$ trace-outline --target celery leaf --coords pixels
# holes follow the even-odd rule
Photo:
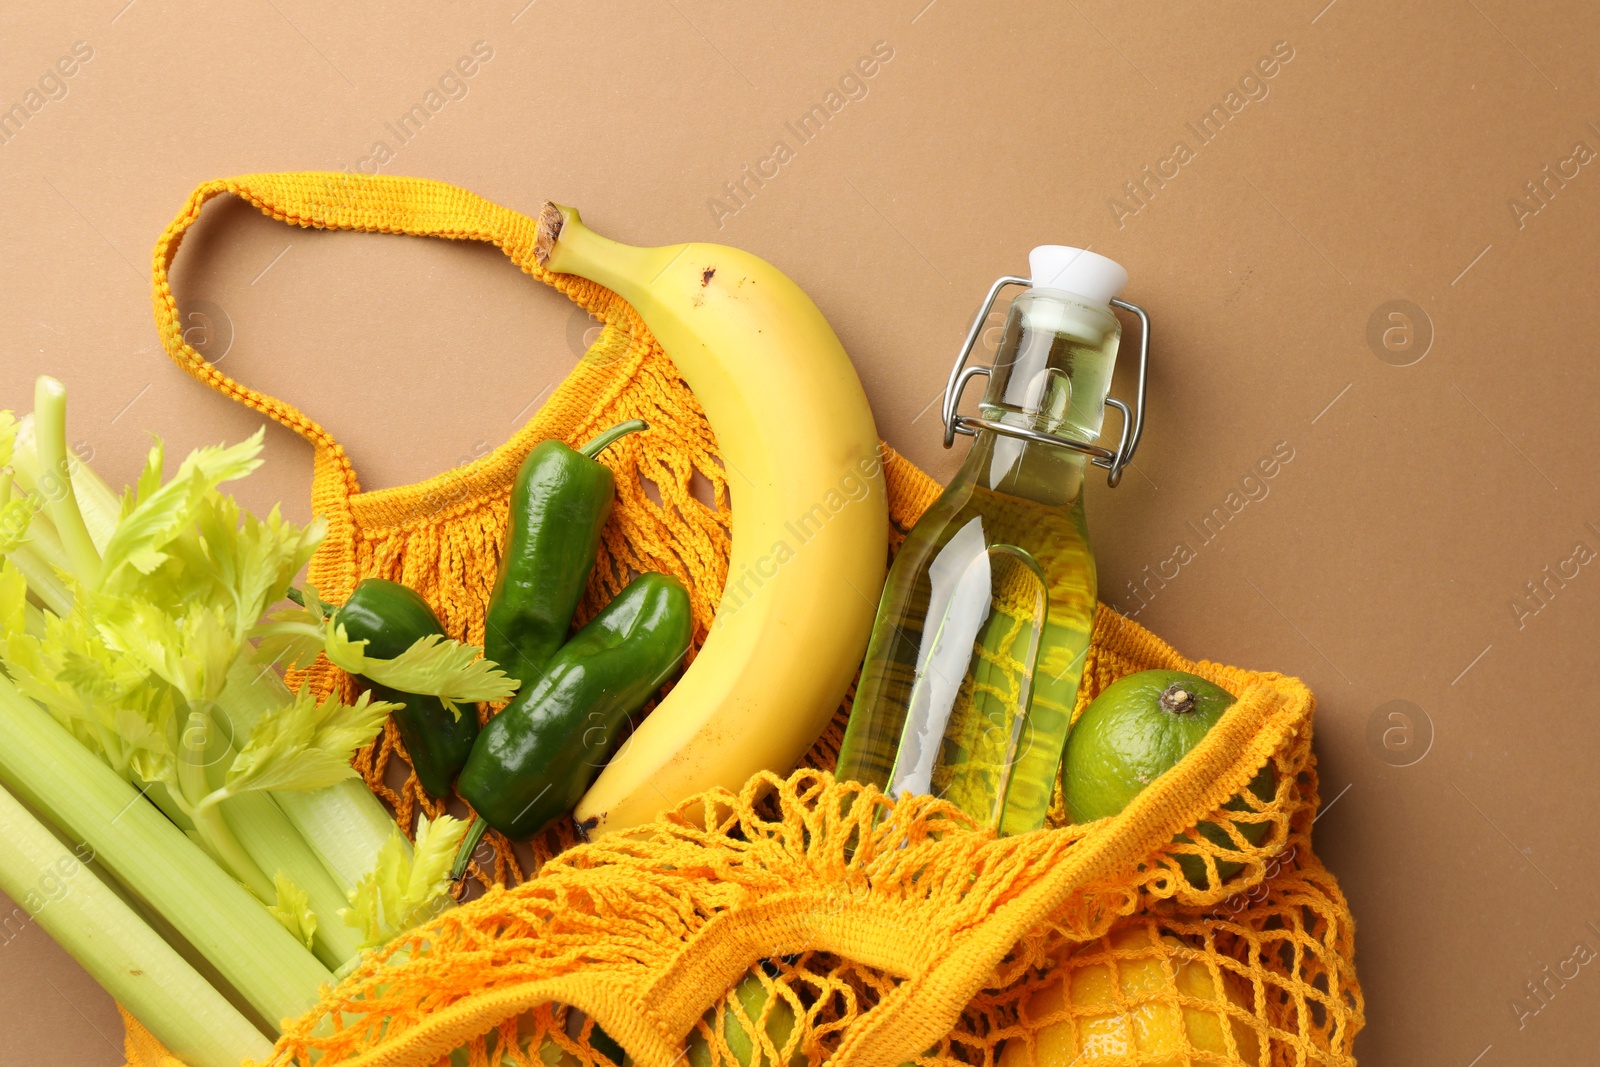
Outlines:
[[[27,539],[27,531],[35,511],[34,503],[29,497],[17,495],[0,502],[0,556],[8,554],[25,543]]]
[[[315,586],[308,583],[299,591],[300,601],[308,612],[312,614],[319,623],[336,612],[336,606],[328,603],[322,599]]]
[[[335,614],[323,616],[327,607],[310,591],[306,606],[279,610],[252,632],[259,640],[255,660],[287,666],[308,666],[320,652],[337,667],[400,692],[438,696],[458,718],[461,713],[458,703],[507,701],[517,690],[519,682],[506,676],[493,661],[482,659],[482,649],[435,634],[420,638],[397,657],[379,658],[365,655],[366,640],[352,640]]]
[[[153,443],[135,486],[125,490],[122,497],[119,519],[128,516],[140,501],[148,499],[161,485],[161,477],[164,464],[164,443],[159,436],[152,435]]]
[[[172,480],[153,490],[149,467],[140,479],[140,496],[118,523],[102,553],[101,588],[116,589],[119,582],[127,581],[127,570],[147,576],[168,558],[164,548],[194,523],[196,510],[209,492],[221,483],[246,476],[259,466],[264,431],[259,430],[250,438],[234,446],[210,446],[197,449],[186,457]]]
[[[185,600],[199,600],[215,605],[238,640],[246,639],[270,605],[282,599],[295,575],[309,561],[323,535],[326,525],[320,518],[305,528],[284,520],[276,507],[264,520],[244,512],[232,498],[212,490],[194,508],[193,525],[164,549],[170,559],[147,580],[182,598],[171,609],[180,611]]]
[[[354,704],[345,704],[333,694],[318,702],[309,690],[302,689],[290,704],[262,716],[226,773],[222,795],[232,795],[253,790],[296,791],[322,789],[358,773],[349,763],[354,751],[372,741],[389,713],[403,705],[369,699],[371,694],[363,693]]]
[[[388,659],[372,658],[364,655],[364,642],[350,642],[340,625],[330,639],[326,652],[329,660],[347,671],[401,692],[438,696],[459,718],[458,702],[496,702],[508,700],[517,690],[519,682],[505,675],[494,662],[481,658],[482,649],[435,634],[422,637],[398,656]]]
[[[241,651],[241,644],[227,624],[226,608],[197,601],[176,615],[142,598],[116,598],[101,596],[90,598],[98,629],[106,643],[192,701],[214,701],[225,685],[230,667]]]
[[[267,906],[266,910],[284,926],[296,939],[304,944],[307,949],[311,950],[318,919],[310,906],[308,894],[294,883],[284,872],[280,871],[275,874],[276,903]]]
[[[340,912],[343,922],[362,932],[364,948],[381,946],[407,930],[430,919],[449,906],[450,869],[468,824],[445,813],[432,821],[420,816],[413,851],[408,859],[398,825],[379,852],[374,868],[349,893],[351,907]]]
[[[253,661],[260,663],[268,663],[287,669],[297,666],[308,667],[323,651],[328,639],[325,620],[317,613],[304,607],[292,606],[268,614],[267,621],[258,624],[251,633],[258,639]]]
[[[123,774],[132,766],[148,781],[166,780],[173,766],[169,739],[174,712],[173,689],[151,678],[144,667],[106,642],[84,613],[83,602],[93,599],[80,590],[77,605],[66,618],[45,612],[42,636],[8,628],[0,644],[6,668],[18,688],[43,706],[82,743]],[[0,577],[0,600],[9,602],[14,595],[14,578]],[[7,604],[0,612],[16,610]]]

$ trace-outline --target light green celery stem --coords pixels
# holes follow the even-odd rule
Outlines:
[[[352,888],[373,868],[379,850],[389,838],[394,824],[392,815],[359,778],[352,778],[322,790],[273,793],[273,799],[322,860],[328,872],[344,892]],[[280,676],[272,669],[239,661],[231,669],[225,689],[217,701],[235,738],[246,738],[261,715],[284,705],[293,698]]]
[[[30,499],[35,507],[28,526],[26,547],[44,563],[51,567],[71,573],[73,569],[71,560],[47,511],[37,506],[37,497]]]
[[[120,517],[120,499],[86,462],[76,461],[72,470],[72,484],[83,520],[97,551],[103,551]],[[18,485],[26,492],[38,493],[41,469],[37,451],[34,419],[31,415],[22,419],[18,430],[12,463]]]
[[[193,817],[197,838],[213,856],[258,899],[265,903],[272,903],[275,898],[274,884],[239,841],[217,805],[194,809]]]
[[[31,804],[73,839],[86,842],[122,885],[156,909],[265,1020],[276,1021],[301,1014],[315,1002],[320,985],[331,981],[331,973],[236,882],[125,781],[85,749],[49,715],[18,692],[8,679],[0,677],[0,782]]]
[[[56,531],[44,509],[38,506],[38,498],[34,496],[32,503],[34,508],[26,532],[26,542],[9,553],[9,558],[22,574],[35,597],[56,614],[65,615],[71,608],[72,595],[57,571],[72,572],[72,565]]]
[[[273,882],[243,847],[217,805],[202,803],[210,792],[207,770],[207,746],[203,743],[190,743],[191,738],[210,739],[214,734],[204,713],[193,710],[187,718],[177,762],[177,781],[202,844],[260,900],[270,903],[276,898]]]
[[[65,835],[48,819],[19,800],[31,818],[51,832],[59,843],[69,851],[82,856],[85,865],[101,883],[121,900],[170,947],[237,1010],[244,1014],[260,1033],[266,1034],[274,1032],[216,971],[171,925],[161,914],[130,893],[89,849]],[[155,790],[150,790],[145,796],[150,797]]]
[[[32,594],[50,610],[59,615],[68,614],[72,604],[71,593],[58,575],[58,569],[74,574],[76,569],[46,507],[37,507],[29,524],[26,543],[9,555],[13,563],[23,575]],[[88,466],[69,456],[73,469],[71,482],[80,512],[96,552],[103,550],[116,526],[120,513],[120,504],[109,488]],[[16,484],[41,503],[40,482],[41,469],[34,436],[34,419],[30,416],[23,420],[18,433],[12,461]]]
[[[57,828],[52,822],[21,799],[0,787],[0,791],[21,807],[26,816],[53,835],[57,843],[79,858],[104,886],[112,892],[125,904],[139,913],[141,920],[150,923],[150,916],[140,911],[140,903],[120,885],[103,865],[99,863],[88,847],[71,839]]]
[[[358,931],[342,922],[338,913],[350,903],[319,859],[271,797],[263,793],[245,793],[223,801],[219,807],[239,842],[269,877],[281,872],[307,893],[309,905],[318,918],[313,942],[315,954],[329,969],[336,969],[360,953],[361,941]]]
[[[66,393],[60,381],[42,375],[36,382],[34,440],[40,471],[44,504],[79,578],[89,585],[97,583],[100,567],[100,555],[89,533],[72,487],[73,468],[80,465],[68,453],[66,429]]]
[[[16,902],[105,989],[188,1067],[236,1067],[244,1059],[266,1060],[272,1044],[126,904],[9,793],[0,788],[0,888]]]
[[[337,884],[347,891],[374,869],[380,847],[392,836],[395,823],[393,817],[357,776],[322,790],[273,793],[272,797],[301,835],[314,849]],[[411,845],[402,835],[402,850],[409,859]]]
[[[155,932],[160,939],[171,948],[236,1009],[245,1015],[262,1034],[273,1032],[221,977],[215,970],[160,914],[125,888],[86,845],[73,840],[63,833],[49,820],[18,799],[30,816],[54,835],[58,843],[81,858],[88,869],[102,885],[112,892]]]
[[[121,509],[120,499],[98,475],[85,463],[79,463],[73,471],[73,485],[83,519],[97,551],[103,552],[120,519]]]
[[[31,543],[15,548],[7,557],[22,575],[31,593],[49,610],[59,616],[64,616],[70,612],[73,603],[71,594],[50,565],[41,558],[35,550],[37,546]]]
[[[133,784],[151,802],[182,830],[188,833],[196,830],[192,819],[175,801],[165,783],[159,781],[152,783],[145,783],[134,775]]]

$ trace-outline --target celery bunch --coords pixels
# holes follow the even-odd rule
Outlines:
[[[311,605],[269,615],[323,537],[323,525],[251,516],[219,488],[259,467],[262,434],[234,446],[197,449],[165,481],[163,448],[157,441],[136,484],[119,499],[66,449],[64,389],[52,379],[39,379],[31,423],[0,411],[0,782],[70,841],[90,847],[115,884],[84,874],[84,905],[121,946],[105,954],[62,939],[113,994],[132,1000],[124,954],[144,952],[154,970],[191,984],[215,975],[210,996],[156,998],[143,1022],[170,1047],[196,1048],[194,1066],[259,1055],[259,1042],[238,1040],[238,1020],[217,1006],[224,1004],[266,1036],[314,1002],[319,986],[371,948],[449,905],[447,867],[465,826],[447,815],[420,827],[415,852],[350,766],[351,753],[374,739],[394,705],[362,696],[353,703],[289,691],[274,668],[318,656],[397,688],[459,702],[508,699],[516,686],[472,647],[433,636],[389,661],[364,656],[364,642],[351,641],[312,589],[299,599]],[[26,886],[35,866],[61,858],[45,845],[42,824],[0,838],[0,887]],[[27,821],[28,812],[0,793],[0,827]],[[191,1039],[197,1026],[212,1035],[214,1048]],[[139,907],[112,905],[120,889]]]

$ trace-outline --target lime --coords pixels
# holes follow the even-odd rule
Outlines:
[[[1063,797],[1073,822],[1083,823],[1118,814],[1150,783],[1179,763],[1236,700],[1231,694],[1205,679],[1180,671],[1150,670],[1123,677],[1105,689],[1083,712],[1069,736],[1062,764]],[[1252,780],[1248,789],[1261,801],[1270,801],[1275,794],[1275,773],[1270,762]],[[1179,855],[1177,859],[1189,882],[1204,889],[1208,883],[1204,861],[1196,855]],[[1204,821],[1196,827],[1205,838],[1222,849],[1236,849],[1226,830]],[[1239,824],[1241,834],[1253,844],[1260,844],[1270,825],[1266,823]],[[1218,873],[1224,880],[1243,868],[1235,862],[1218,862]],[[1243,797],[1236,797],[1225,806],[1234,811],[1250,811]],[[1184,834],[1174,840],[1189,840]]]
[[[728,1047],[742,1067],[770,1067],[769,1060],[757,1042],[744,1026],[737,1012],[728,1009],[725,1014],[723,1035]],[[780,996],[772,1005],[765,1024],[766,1035],[775,1049],[781,1050],[788,1043],[797,1024],[796,1014],[788,1001]],[[766,986],[755,973],[747,973],[734,988],[742,1011],[752,1021],[759,1020],[770,997]],[[697,1028],[690,1036],[686,1050],[688,1063],[693,1067],[710,1067],[714,1058],[708,1043]],[[787,1067],[804,1067],[806,1058],[796,1041],[794,1050],[789,1054]],[[715,1008],[707,1013],[707,1021],[714,1025]]]

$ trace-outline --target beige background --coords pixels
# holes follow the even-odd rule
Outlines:
[[[601,232],[640,244],[719,239],[771,258],[814,295],[854,355],[886,438],[943,477],[955,468],[929,408],[982,291],[1041,241],[1086,244],[1123,262],[1157,325],[1147,434],[1134,474],[1088,501],[1107,601],[1140,610],[1129,583],[1148,580],[1139,618],[1187,653],[1302,675],[1320,696],[1317,744],[1327,803],[1316,842],[1353,902],[1370,1023],[1357,1048],[1366,1065],[1579,1063],[1600,1038],[1600,968],[1551,979],[1580,943],[1600,950],[1593,808],[1600,723],[1593,706],[1600,577],[1585,566],[1516,613],[1526,583],[1600,546],[1593,343],[1600,167],[1565,161],[1600,147],[1599,16],[1591,4],[1502,0],[1038,3],[998,9],[966,0],[737,4],[707,0],[330,5],[301,0],[96,0],[0,9],[0,105],[19,103],[79,40],[94,53],[1,149],[0,404],[26,406],[37,373],[60,375],[73,391],[72,433],[114,481],[132,476],[149,431],[181,450],[247,434],[260,419],[215,397],[167,363],[150,322],[148,264],[151,244],[197,182],[238,172],[355,167],[388,141],[387,173],[441,177],[528,212],[548,197],[579,205]],[[180,262],[179,296],[232,374],[304,405],[347,445],[368,488],[403,484],[441,471],[498,444],[573,362],[589,323],[487,248],[294,230],[220,203]],[[35,927],[0,944],[0,1062],[117,1063],[120,1031],[110,1003]],[[274,428],[267,467],[241,495],[307,514],[308,447]],[[481,40],[493,55],[407,144],[387,128]],[[808,143],[784,126],[824,98],[879,41],[893,53]],[[1205,145],[1190,129],[1277,45],[1293,57],[1230,102],[1243,108]],[[737,210],[708,203],[782,141],[792,157]],[[1578,172],[1534,201],[1523,187],[1547,166]],[[1246,480],[1276,446],[1294,454],[1270,481]],[[1182,542],[1195,553],[1163,586],[1155,575]],[[1410,300],[1409,318],[1368,324],[1389,300]],[[1144,178],[1148,200],[1108,204]],[[1237,509],[1207,541],[1204,516]],[[1142,167],[1178,169],[1159,189]]]

